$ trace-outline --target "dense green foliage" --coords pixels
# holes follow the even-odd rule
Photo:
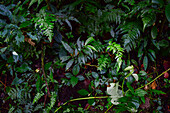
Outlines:
[[[169,73],[168,59],[170,52],[169,44],[170,36],[169,38],[170,6],[168,0],[141,0],[137,1],[133,0],[23,0],[19,1],[15,0],[2,0],[0,3],[0,74],[0,104],[1,102],[0,112],[4,113],[8,112],[10,113],[23,112],[27,113],[32,112],[57,112],[61,113],[72,112],[113,112],[167,112],[169,109],[170,102],[165,99],[170,92],[166,89],[170,86]]]

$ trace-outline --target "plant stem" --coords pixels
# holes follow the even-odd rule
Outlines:
[[[63,108],[61,107],[67,104],[67,103],[79,100],[86,100],[91,99],[95,99],[108,98],[110,96],[102,96],[98,97],[88,97],[80,98],[72,99],[66,102],[61,106],[55,110],[56,113],[59,109]]]
[[[149,85],[160,77],[165,73],[169,71],[170,71],[170,68],[168,69],[159,75],[154,79],[148,83],[136,89],[137,90],[142,88],[148,85]]]
[[[104,112],[106,113],[112,108],[114,104],[113,104]]]
[[[41,61],[42,69],[43,76],[44,74],[45,84],[46,82],[48,96],[51,96],[50,93],[47,81],[44,67],[44,63],[45,51],[45,47],[42,43],[41,47],[42,46]]]

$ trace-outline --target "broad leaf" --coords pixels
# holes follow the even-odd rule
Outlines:
[[[71,59],[66,65],[66,70],[68,70],[72,65],[74,61],[74,59]]]
[[[73,74],[76,75],[79,73],[80,69],[79,65],[78,64],[74,66],[72,70]]]
[[[146,93],[147,95],[147,92],[141,89],[139,89],[135,91],[135,94],[138,96],[143,97]]]
[[[62,41],[62,43],[64,47],[69,53],[73,54],[73,49],[66,43]]]
[[[87,90],[83,89],[82,89],[78,91],[79,94],[83,96],[87,96],[89,93]]]
[[[138,75],[136,74],[132,74],[132,76],[136,79],[134,80],[138,81]]]
[[[95,79],[99,77],[98,73],[94,72],[92,72],[92,75]]]
[[[167,6],[166,4],[165,10],[165,14],[167,18],[167,19],[170,23],[170,4],[168,4]]]
[[[74,76],[72,76],[70,80],[70,82],[73,88],[78,82],[78,78]]]
[[[153,39],[156,39],[158,33],[157,32],[157,28],[158,27],[154,26],[151,31],[151,35]]]

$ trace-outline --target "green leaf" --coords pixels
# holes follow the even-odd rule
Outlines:
[[[66,65],[66,70],[68,70],[72,65],[74,61],[74,59],[71,59]]]
[[[79,65],[78,64],[74,66],[72,70],[73,74],[76,75],[79,73],[80,69]]]
[[[82,81],[86,79],[82,76],[82,75],[78,75],[77,77],[79,81]]]
[[[83,89],[82,89],[78,91],[79,94],[83,96],[87,96],[89,93],[87,90]]]
[[[164,92],[159,90],[153,89],[152,88],[152,92],[153,92],[159,95],[162,94],[167,94]]]
[[[159,46],[164,47],[164,48],[169,47],[169,42],[168,41],[163,39],[164,40],[159,41]]]
[[[99,79],[95,79],[94,84],[94,85],[96,89],[99,85],[100,81]]]
[[[61,59],[63,63],[64,62],[71,58],[71,56],[64,56],[60,57],[60,61]]]
[[[135,61],[137,60],[131,59],[131,62],[136,66],[138,66],[138,63]]]
[[[73,88],[78,82],[78,78],[74,76],[72,76],[70,80],[70,82]]]
[[[95,38],[91,37],[87,39],[85,43],[85,46],[95,40],[93,39]]]
[[[97,52],[96,48],[92,47],[94,46],[88,45],[86,46],[92,49]]]
[[[135,91],[135,93],[136,95],[141,97],[145,95],[146,93],[147,95],[147,92],[141,89],[139,89]]]
[[[134,73],[134,74],[131,75],[135,78],[136,81],[138,81],[138,79],[139,79],[137,74]]]
[[[152,56],[156,59],[155,51],[151,49],[147,50],[150,52]]]
[[[165,10],[165,14],[168,21],[170,22],[170,4],[168,4],[167,6],[166,4]]]
[[[134,66],[132,65],[127,67],[123,70],[126,71],[134,69]]]
[[[158,27],[154,26],[151,31],[151,35],[153,39],[156,39],[157,35],[157,28]]]
[[[37,74],[37,75],[36,88],[39,93],[41,86],[41,79],[39,74]]]
[[[35,97],[34,96],[33,104],[39,100],[44,94],[42,91],[41,93],[37,93]]]
[[[73,75],[71,73],[67,73],[64,75],[68,78],[71,78]]]
[[[95,101],[95,99],[89,99],[88,102],[89,105],[93,105]]]
[[[54,83],[53,73],[51,69],[50,74],[50,78],[52,83]]]
[[[66,43],[62,41],[62,43],[64,47],[69,53],[73,54],[73,49]]]
[[[98,73],[94,72],[92,72],[92,75],[95,79],[99,77]]]
[[[147,56],[144,56],[143,63],[145,71],[146,70],[148,66],[148,60]]]
[[[52,62],[49,62],[45,64],[44,68],[45,70],[49,70],[50,66],[51,66]]]

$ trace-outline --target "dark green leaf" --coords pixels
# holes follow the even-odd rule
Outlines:
[[[135,61],[137,60],[131,59],[131,62],[136,66],[138,66],[138,63]]]
[[[74,76],[72,76],[70,80],[70,82],[73,88],[78,82],[78,78]]]
[[[157,35],[157,28],[158,27],[154,26],[151,31],[151,35],[153,39],[156,39]]]
[[[143,63],[145,71],[146,70],[148,66],[148,60],[147,56],[144,56]]]
[[[54,83],[53,74],[52,69],[50,72],[50,78],[52,83]]]
[[[168,4],[167,6],[166,4],[165,10],[165,14],[167,18],[167,19],[170,23],[170,4]]]
[[[159,46],[164,47],[164,48],[169,47],[169,42],[168,41],[163,39],[164,40],[159,41]]]
[[[83,89],[82,89],[78,91],[79,94],[83,96],[87,96],[89,93],[87,90]]]
[[[99,79],[95,79],[94,84],[94,85],[96,89],[99,85],[100,81]]]
[[[73,75],[71,73],[67,73],[64,75],[68,78],[71,78]]]
[[[66,65],[66,70],[68,70],[72,65],[74,61],[74,59],[71,59]]]
[[[63,60],[61,61],[64,62],[71,58],[71,56],[63,56],[59,59]]]
[[[87,39],[85,43],[85,46],[95,40],[93,39],[95,38],[91,37]]]
[[[152,56],[156,59],[155,51],[151,49],[147,50],[150,52]]]
[[[82,76],[82,75],[78,75],[77,77],[79,81],[82,81],[86,79]]]
[[[89,101],[88,99],[88,104],[90,105],[94,105],[92,104],[96,101],[94,99],[90,99]]]
[[[162,94],[167,94],[164,92],[159,90],[153,89],[152,88],[152,92],[153,92],[159,95]]]
[[[76,75],[79,73],[80,69],[79,65],[78,64],[74,66],[72,70],[73,74]]]
[[[50,66],[51,66],[52,62],[49,62],[45,64],[44,68],[45,70],[49,70]]]
[[[135,91],[135,93],[137,96],[141,96],[140,97],[145,95],[146,93],[147,95],[147,92],[141,89],[139,89]]]

